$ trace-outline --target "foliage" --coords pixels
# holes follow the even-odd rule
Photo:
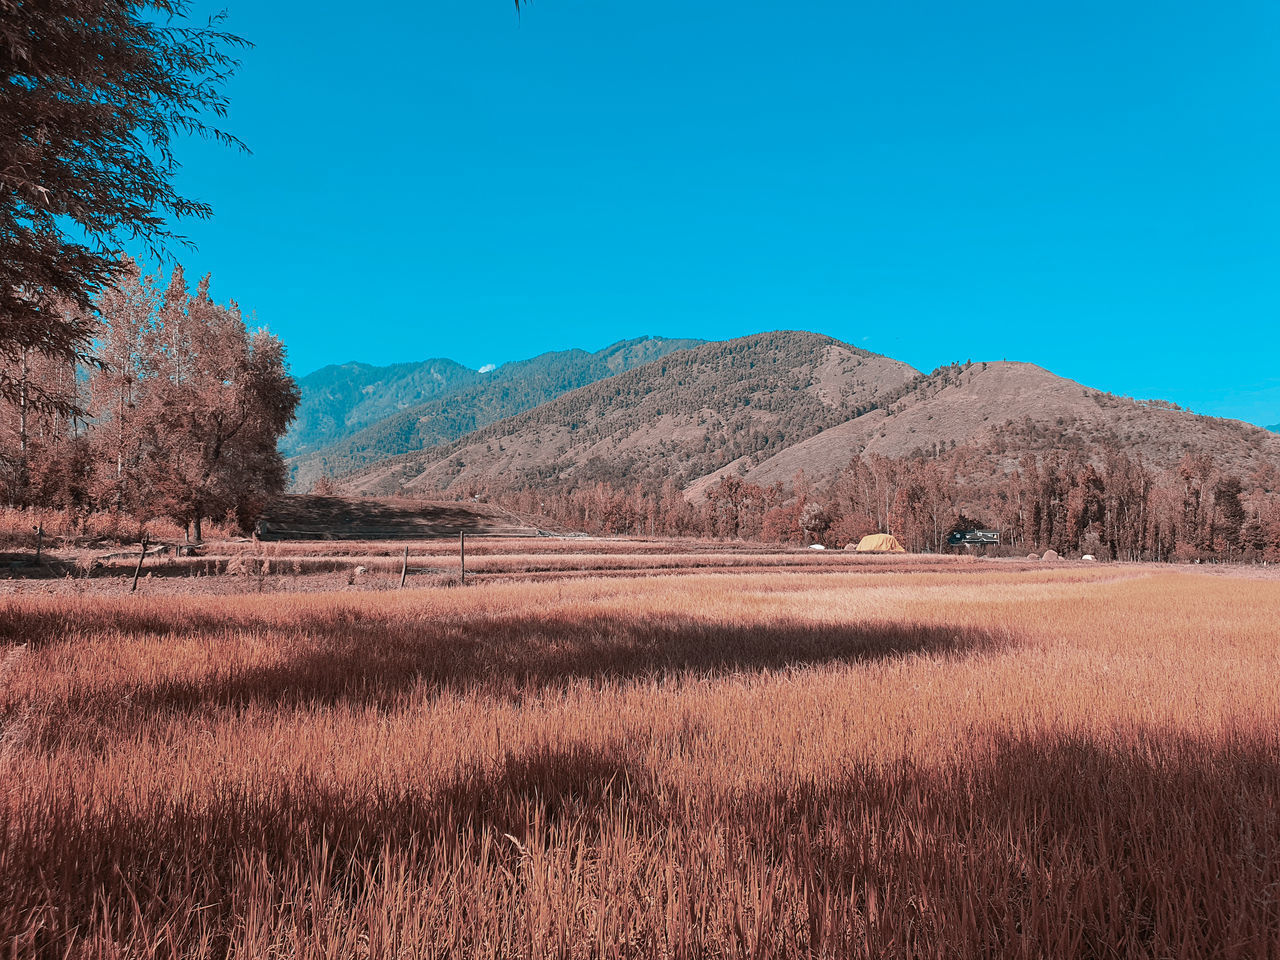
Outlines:
[[[266,331],[248,332],[236,306],[222,307],[209,299],[207,275],[192,296],[186,296],[181,270],[176,270],[154,324],[144,334],[148,363],[145,400],[138,408],[144,431],[142,485],[150,510],[193,525],[197,541],[201,538],[202,519],[236,513],[247,526],[267,496],[283,489],[286,474],[275,444],[290,423],[298,402],[297,386],[286,371],[283,345]]]
[[[216,19],[204,27],[188,26],[186,4],[178,0],[0,0],[0,359],[9,362],[0,373],[0,396],[16,399],[20,390],[9,369],[25,350],[70,363],[87,351],[95,330],[88,316],[92,294],[113,282],[121,266],[114,249],[126,242],[140,243],[157,254],[178,238],[168,222],[173,219],[210,216],[208,205],[180,196],[173,183],[178,166],[173,143],[178,136],[196,134],[241,147],[236,139],[209,121],[226,115],[228,102],[222,88],[238,64],[231,52],[245,42],[219,28]],[[66,411],[64,398],[47,394],[30,400]]]
[[[283,489],[286,474],[275,444],[291,420],[298,401],[297,386],[287,372],[283,345],[264,330],[249,332],[236,305],[220,306],[209,297],[207,275],[189,295],[181,267],[176,268],[163,289],[156,277],[143,277],[135,264],[125,260],[120,269],[121,283],[100,293],[96,304],[101,317],[95,364],[87,381],[90,421],[64,416],[55,408],[24,416],[21,408],[6,410],[8,430],[0,429],[9,503],[85,512],[94,509],[164,517],[192,526],[199,540],[204,520],[232,516],[247,527],[267,497]],[[36,383],[47,392],[64,391],[69,398],[85,390],[73,364],[48,360],[9,371],[18,384]]]
[[[1265,465],[1251,478],[1246,492],[1240,477],[1219,470],[1208,458],[1188,455],[1177,472],[1156,471],[1116,449],[1103,449],[1103,468],[1073,456],[1025,457],[1020,470],[985,472],[979,451],[960,449],[938,457],[857,457],[828,484],[818,488],[799,477],[788,492],[779,483],[765,489],[733,474],[710,486],[699,503],[688,502],[670,478],[661,487],[646,481],[542,484],[521,490],[477,486],[473,491],[530,514],[541,514],[574,529],[603,534],[682,535],[799,543],[807,536],[832,547],[855,543],[870,532],[891,532],[912,552],[946,552],[948,536],[956,529],[995,528],[1004,552],[1023,553],[1053,549],[1064,555],[1092,554],[1102,559],[1139,560],[1280,559],[1280,471]]]

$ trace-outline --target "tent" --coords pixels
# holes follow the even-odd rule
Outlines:
[[[896,538],[888,534],[880,533],[867,535],[861,539],[856,548],[856,552],[905,552],[904,548],[900,545]]]

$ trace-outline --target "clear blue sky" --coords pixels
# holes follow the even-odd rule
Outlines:
[[[197,143],[184,150],[183,188],[215,205],[215,220],[186,226],[199,250],[182,254],[190,273],[214,272],[214,295],[237,300],[287,341],[296,374],[350,358],[377,363],[446,356],[474,366],[650,333],[720,339],[779,327],[817,330],[925,368],[963,359],[1026,359],[1103,390],[1171,399],[1203,412],[1280,423],[1280,9],[1274,2],[1064,2],[907,0],[903,3],[539,0],[518,16],[510,0],[351,3],[229,0],[231,28],[256,43],[233,86],[229,128],[252,147],[252,157]]]

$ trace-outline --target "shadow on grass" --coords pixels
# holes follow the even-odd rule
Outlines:
[[[742,625],[678,616],[569,615],[550,613],[543,617],[513,616],[444,621],[356,620],[353,615],[310,618],[284,627],[261,627],[279,650],[268,664],[235,666],[235,646],[228,646],[227,663],[195,678],[126,684],[76,695],[51,707],[67,721],[49,728],[60,739],[103,725],[103,736],[120,723],[133,724],[160,713],[236,709],[252,704],[289,706],[345,704],[391,708],[406,695],[456,692],[517,700],[530,693],[580,680],[611,681],[693,674],[710,677],[840,662],[856,663],[917,654],[958,656],[1001,647],[1008,640],[992,631],[889,622],[850,626],[782,619]],[[168,622],[166,631],[208,633],[211,643],[227,643],[227,620]],[[161,626],[140,616],[120,625],[121,631]]]
[[[87,819],[74,797],[57,797],[53,808],[0,829],[7,862],[26,866],[0,879],[0,927],[24,928],[24,917],[40,917],[31,946],[54,951],[72,930],[125,943],[164,930],[181,904],[203,903],[200,923],[224,938],[267,893],[248,881],[249,865],[261,863],[278,902],[305,903],[314,893],[318,847],[325,845],[326,881],[340,902],[353,903],[379,883],[379,858],[401,855],[422,883],[439,876],[475,877],[461,868],[487,856],[499,865],[482,883],[435,887],[455,899],[459,922],[490,905],[545,910],[523,901],[522,846],[568,850],[562,863],[573,863],[576,848],[626,844],[634,873],[633,885],[600,907],[629,915],[635,943],[656,949],[662,926],[689,908],[663,888],[672,878],[711,897],[687,932],[709,956],[732,952],[732,918],[768,909],[778,956],[1267,956],[1280,936],[1280,766],[1274,733],[1209,742],[1152,731],[1101,743],[1082,735],[1003,736],[983,759],[941,765],[852,766],[837,778],[746,795],[703,784],[657,786],[641,759],[643,745],[605,744],[542,752],[461,776],[429,795],[366,784],[343,790],[321,782],[231,788],[197,802],[176,798],[144,812],[113,810]],[[581,904],[550,904],[568,923]]]
[[[36,931],[24,948],[39,956],[73,935],[83,942],[87,931],[108,924],[149,923],[142,915],[199,906],[218,927],[211,941],[225,950],[228,932],[247,904],[240,878],[260,865],[285,883],[303,878],[321,861],[344,898],[377,881],[369,870],[388,850],[433,862],[434,868],[487,855],[497,870],[518,871],[530,831],[579,831],[619,803],[633,789],[634,763],[620,746],[577,745],[508,757],[489,767],[468,769],[428,793],[373,783],[354,789],[337,788],[321,777],[266,789],[231,786],[193,798],[164,798],[142,809],[116,806],[89,816],[64,794],[43,811],[24,810],[0,825],[0,875],[0,941],[16,949],[22,928]],[[112,935],[128,941],[129,934],[118,929]]]

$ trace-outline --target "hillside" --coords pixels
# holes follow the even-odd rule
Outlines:
[[[355,362],[325,367],[299,379],[301,399],[294,422],[279,444],[284,457],[293,457],[313,451],[385,418],[409,406],[419,404],[475,383],[481,375],[447,358],[431,360],[380,367]]]
[[[1136,401],[1099,392],[1028,363],[994,362],[945,367],[926,377],[905,365],[816,334],[780,332],[703,345],[566,394],[550,402],[436,448],[372,463],[346,480],[352,491],[380,494],[403,492],[419,496],[564,482],[578,484],[604,480],[619,486],[674,477],[694,500],[726,473],[763,485],[789,484],[800,470],[819,485],[864,452],[894,457],[959,449],[973,451],[975,470],[999,472],[1013,468],[1025,455],[1075,451],[1085,460],[1098,459],[1105,448],[1123,449],[1153,468],[1174,469],[1187,453],[1207,453],[1221,469],[1247,477],[1266,461],[1280,467],[1280,436],[1241,422],[1197,415],[1159,401]]]
[[[348,480],[350,488],[365,493],[456,491],[469,485],[518,484],[557,479],[625,481],[674,475],[687,482],[744,458],[762,459],[897,398],[921,376],[912,367],[815,333],[774,332],[677,351],[662,359],[571,392],[526,413],[501,421],[440,448],[390,459],[363,470]]]
[[[1009,469],[1025,455],[1077,449],[1088,460],[1104,445],[1121,448],[1153,467],[1173,469],[1188,452],[1209,453],[1221,469],[1247,476],[1264,459],[1280,464],[1280,437],[1243,422],[1197,415],[1159,401],[1139,401],[1102,393],[1028,363],[992,362],[942,368],[886,409],[872,411],[789,447],[747,469],[746,478],[757,483],[788,482],[801,468],[815,480],[832,475],[861,452],[897,457],[958,447],[989,450],[995,466]]]
[[[338,407],[338,399],[329,400],[330,395],[350,396],[350,384],[360,383],[365,398],[346,415],[347,430],[336,430],[321,449],[298,449],[290,462],[292,489],[305,492],[322,476],[341,476],[396,455],[447,443],[489,424],[523,412],[574,389],[652,361],[671,352],[699,344],[698,340],[646,337],[618,342],[595,353],[575,349],[548,353],[527,360],[508,363],[483,374],[452,364],[459,370],[431,392],[432,374],[445,360],[396,368],[365,368],[352,364],[319,372],[357,369],[345,380],[330,372],[323,386],[302,381],[304,403],[310,411]],[[305,436],[317,435],[330,421],[323,420],[303,430]],[[415,385],[423,388],[417,401],[407,401]],[[342,394],[328,384],[336,379],[347,391]],[[376,409],[384,411],[380,417],[371,417]]]

